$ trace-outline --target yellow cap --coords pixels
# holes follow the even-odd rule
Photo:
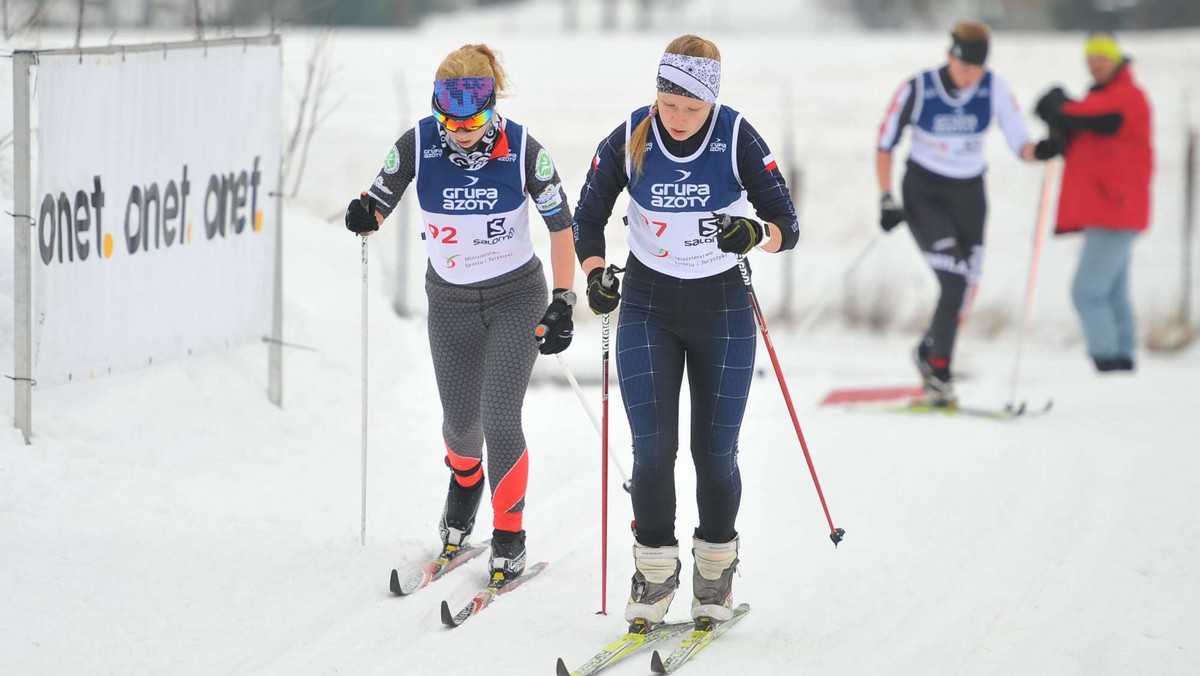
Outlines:
[[[1111,60],[1116,63],[1120,63],[1124,61],[1123,55],[1115,38],[1112,34],[1104,33],[1097,33],[1090,36],[1086,43],[1085,50],[1086,56],[1102,56]]]

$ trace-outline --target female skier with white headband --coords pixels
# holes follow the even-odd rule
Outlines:
[[[571,216],[558,174],[547,152],[522,126],[496,113],[496,100],[508,84],[505,73],[487,45],[466,45],[447,56],[438,68],[433,88],[432,113],[395,142],[365,199],[352,200],[345,215],[347,228],[368,235],[394,210],[407,186],[415,180],[429,262],[426,274],[429,342],[443,411],[442,431],[451,478],[440,526],[444,561],[457,556],[471,533],[484,486],[482,448],[486,439],[493,511],[491,566],[494,587],[520,576],[525,566],[525,532],[522,527],[529,458],[522,429],[522,404],[537,353],[554,354],[566,349],[572,338],[573,276]],[[546,286],[541,264],[530,241],[526,196],[531,195],[549,230],[554,288],[548,307]]]
[[[597,315],[613,312],[623,296],[617,279],[606,287],[604,229],[620,191],[630,192],[627,220],[630,252],[624,277],[624,298],[617,331],[617,372],[633,439],[634,575],[625,617],[635,632],[662,622],[679,583],[681,566],[675,528],[674,464],[678,446],[679,393],[686,364],[691,397],[691,449],[697,477],[699,525],[693,536],[693,619],[728,620],[732,612],[732,576],[737,566],[739,541],[735,523],[742,491],[736,447],[752,378],[756,344],[756,323],[737,261],[757,247],[772,254],[795,246],[799,227],[787,187],[765,142],[739,112],[717,103],[721,76],[720,52],[712,42],[689,34],[670,42],[658,66],[656,103],[636,110],[599,145],[575,212],[576,253],[588,278],[588,303]],[[762,222],[749,218],[751,204]]]

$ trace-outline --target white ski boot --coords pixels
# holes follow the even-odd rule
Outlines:
[[[681,569],[678,546],[648,547],[636,543],[633,548],[636,569],[632,579],[630,598],[625,609],[625,620],[632,623],[639,620],[644,624],[656,625],[662,623],[679,584],[679,574]]]
[[[725,621],[731,619],[733,612],[732,577],[739,563],[738,554],[739,538],[735,536],[733,540],[727,543],[710,543],[697,537],[693,539],[694,568],[693,577],[693,597],[691,615],[694,620],[709,618],[714,621]]]

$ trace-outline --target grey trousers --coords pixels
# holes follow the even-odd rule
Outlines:
[[[443,413],[442,431],[447,450],[447,461],[460,478],[482,463],[484,443],[487,447],[487,468],[492,494],[494,529],[520,531],[528,473],[528,455],[522,425],[523,403],[533,365],[538,354],[534,331],[548,304],[548,292],[540,260],[535,257],[520,268],[489,280],[467,285],[455,285],[442,280],[430,266],[426,275],[426,290],[429,302],[428,336]]]

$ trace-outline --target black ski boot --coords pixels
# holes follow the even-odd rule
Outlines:
[[[953,407],[957,405],[957,398],[955,394],[948,360],[942,360],[933,356],[930,352],[928,340],[923,340],[918,346],[914,355],[914,360],[923,380],[924,400],[925,404],[936,407]],[[940,361],[940,365],[934,364]]]
[[[439,527],[443,548],[442,556],[448,560],[453,559],[465,545],[473,529],[475,518],[482,496],[485,482],[482,477],[473,487],[463,487],[452,477]]]
[[[500,587],[517,578],[524,572],[526,559],[526,549],[525,545],[526,535],[524,530],[514,532],[495,529],[493,533],[489,564],[491,572],[491,581],[490,586]]]

